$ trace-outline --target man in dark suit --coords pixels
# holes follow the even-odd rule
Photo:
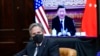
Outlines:
[[[27,46],[24,48],[26,49],[24,49],[15,55],[16,56],[21,56],[25,55],[30,56],[59,56],[59,52],[58,45],[55,40],[51,40],[46,38],[43,36],[44,30],[42,25],[38,23],[34,23],[30,25],[29,30],[29,31],[31,38],[32,41],[28,42]]]
[[[66,12],[65,7],[60,5],[59,7],[58,5],[57,12],[57,16],[53,19],[52,20],[52,34],[55,34],[55,32],[57,36],[74,36],[76,31],[75,28],[74,23],[72,19],[70,17],[66,16]]]

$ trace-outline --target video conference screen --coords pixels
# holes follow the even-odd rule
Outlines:
[[[63,37],[70,36],[80,36],[93,37],[97,37],[97,4],[96,0],[91,1],[93,0],[35,0],[35,13],[36,13],[35,17],[35,21],[38,23],[42,23],[45,30],[45,33],[47,33],[47,36],[65,36]]]

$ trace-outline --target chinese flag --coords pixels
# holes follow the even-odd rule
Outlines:
[[[97,15],[96,8],[97,10],[96,0],[87,0],[86,3],[86,5],[84,13],[82,20],[82,32],[86,32],[86,36],[92,37],[96,37],[97,35]]]

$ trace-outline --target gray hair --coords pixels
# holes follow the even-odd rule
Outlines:
[[[40,23],[32,23],[29,27],[29,33],[32,29],[33,28],[36,26],[38,26],[43,30],[44,30],[43,25]]]

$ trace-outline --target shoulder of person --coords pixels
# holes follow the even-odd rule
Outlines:
[[[69,19],[72,20],[73,20],[73,19],[67,16],[64,17]]]
[[[26,42],[26,47],[30,46],[34,44],[34,41],[28,41],[30,42]]]
[[[57,43],[56,39],[51,38],[47,38],[47,40],[48,44],[53,45],[57,44]]]
[[[49,40],[48,38],[48,43],[47,44],[50,49],[54,48],[58,48],[59,46],[59,45],[56,39],[50,38]]]

